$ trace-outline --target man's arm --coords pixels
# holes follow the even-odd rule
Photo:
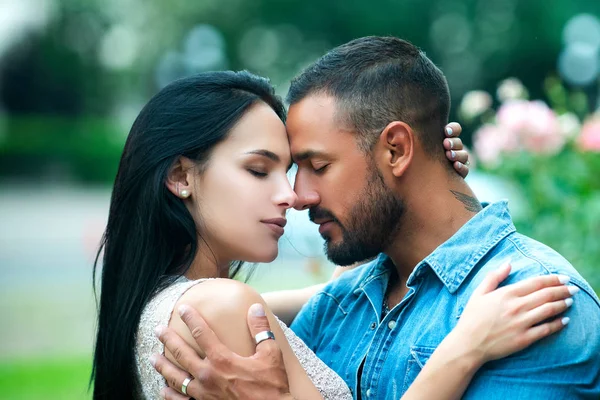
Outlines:
[[[568,327],[558,334],[549,337],[514,355],[488,363],[475,376],[464,395],[463,399],[479,399],[484,398],[493,400],[518,399],[600,399],[600,308],[588,293],[582,290],[573,296],[573,305],[566,314],[570,319]]]

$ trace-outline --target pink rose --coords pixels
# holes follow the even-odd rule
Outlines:
[[[502,153],[518,151],[518,145],[517,136],[512,132],[497,125],[485,124],[476,131],[474,135],[474,151],[480,161],[485,165],[491,167],[498,166],[501,158]]]
[[[584,122],[581,132],[581,134],[578,139],[578,143],[580,148],[586,151],[591,151],[600,152],[600,114],[590,118]]]
[[[497,116],[497,120],[500,126],[513,132],[518,137],[518,142],[524,149],[535,153],[552,154],[558,153],[565,145],[567,138],[561,132],[559,122],[555,113],[545,103],[538,101],[511,100],[502,105],[498,111]]]

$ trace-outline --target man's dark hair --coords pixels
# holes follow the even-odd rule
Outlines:
[[[393,121],[403,121],[410,125],[416,132],[426,152],[436,158],[444,159],[444,152],[440,143],[444,137],[443,128],[447,124],[450,105],[450,97],[447,82],[443,74],[421,50],[409,42],[393,37],[371,37],[359,38],[331,50],[293,79],[287,97],[287,102],[291,105],[300,101],[309,95],[322,94],[330,95],[336,99],[338,121],[358,134],[358,143],[361,149],[367,152],[371,150],[385,126]]]

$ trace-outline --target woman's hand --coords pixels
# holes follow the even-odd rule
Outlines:
[[[530,278],[498,289],[498,285],[509,276],[511,268],[509,263],[497,270],[490,273],[476,289],[468,302],[456,327],[451,333],[458,342],[453,342],[471,350],[481,364],[510,355],[527,347],[533,343],[560,330],[569,322],[568,318],[559,317],[549,320],[568,309],[573,303],[572,297],[579,289],[574,286],[566,286],[570,278],[560,275],[549,275]]]
[[[459,137],[462,131],[461,125],[455,122],[452,122],[445,126],[445,133],[446,137],[443,141],[443,145],[446,152],[446,157],[452,162],[454,167],[458,174],[462,176],[463,178],[467,176],[469,172],[469,154],[464,148],[462,141]]]

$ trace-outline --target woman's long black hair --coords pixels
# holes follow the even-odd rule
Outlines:
[[[285,121],[285,108],[268,80],[246,72],[228,72],[203,73],[173,82],[154,96],[142,110],[132,126],[123,151],[112,194],[108,222],[94,265],[94,290],[99,259],[103,250],[98,324],[92,375],[94,399],[133,399],[138,397],[138,382],[135,361],[135,336],[143,309],[154,294],[168,285],[188,270],[196,254],[199,240],[195,223],[182,201],[171,193],[165,185],[169,170],[180,155],[196,161],[200,166],[207,161],[214,146],[224,140],[234,125],[255,102],[264,101]],[[230,275],[237,273],[241,265],[237,263],[230,270]]]

